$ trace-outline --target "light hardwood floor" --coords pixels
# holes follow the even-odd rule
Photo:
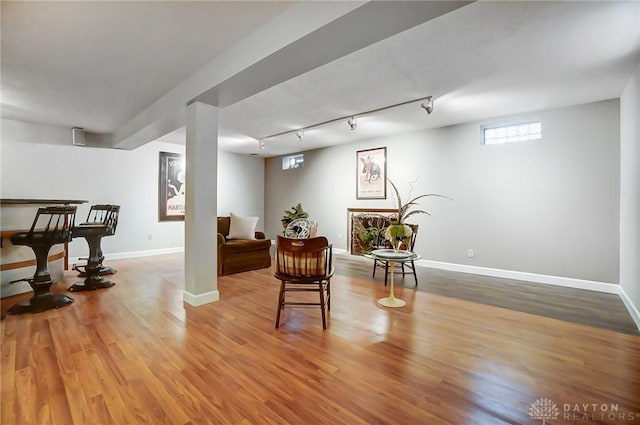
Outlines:
[[[68,307],[33,315],[8,316],[2,321],[1,424],[119,424],[396,424],[542,424],[542,420],[529,417],[531,404],[542,398],[552,400],[559,410],[557,419],[546,420],[546,424],[640,423],[640,337],[422,291],[399,287],[395,294],[407,302],[406,308],[391,309],[378,306],[375,301],[389,292],[380,282],[350,271],[349,265],[337,260],[337,274],[332,281],[332,301],[327,330],[322,330],[319,309],[286,309],[280,329],[273,329],[279,285],[268,269],[218,278],[221,301],[195,308],[182,303],[183,257],[178,254],[108,262],[119,270],[114,288],[70,294],[76,301]],[[60,292],[78,280],[70,271],[54,288]],[[3,312],[14,302],[15,298],[2,300]]]
[[[415,267],[419,283],[416,288],[414,277],[408,273],[404,278],[395,277],[397,284],[436,294],[529,313],[576,323],[613,330],[634,335],[640,335],[639,330],[618,294],[604,293],[560,286],[484,276],[474,274],[441,270],[423,267]],[[372,273],[372,262],[362,257],[346,254],[335,256],[340,265],[341,273],[354,277],[369,278]],[[384,270],[379,267],[375,279],[384,283]]]

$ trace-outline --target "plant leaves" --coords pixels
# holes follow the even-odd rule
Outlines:
[[[447,196],[439,194],[432,193],[420,195],[410,199],[407,203],[403,204],[402,203],[401,197],[397,187],[388,177],[387,179],[395,193],[397,200],[398,204],[398,223],[404,223],[404,220],[408,217],[415,214],[425,214],[430,216],[431,214],[424,210],[415,210],[411,211],[411,208],[419,204],[417,201],[423,198],[430,197],[439,197],[448,199],[453,200],[453,199]]]
[[[430,216],[432,215],[428,212],[423,210],[413,210],[404,216],[404,219],[406,219],[412,215],[417,214],[425,214]]]
[[[283,227],[286,229],[287,225],[296,219],[301,218],[308,218],[309,214],[303,210],[300,202],[296,205],[291,207],[291,210],[284,210],[285,215],[280,220]]]
[[[394,190],[397,200],[398,204],[397,202],[398,209],[400,209],[402,205],[402,203],[400,195],[398,190],[395,184],[389,179],[387,179],[387,180],[391,185]]]

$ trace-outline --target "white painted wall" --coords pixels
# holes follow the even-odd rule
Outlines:
[[[410,221],[421,225],[416,250],[428,260],[612,283],[618,283],[620,203],[620,147],[619,100],[612,100],[589,104],[526,114],[373,140],[367,142],[305,152],[305,168],[281,171],[281,157],[267,159],[266,167],[265,209],[267,234],[272,238],[281,231],[280,219],[284,210],[299,202],[319,224],[319,234],[328,236],[337,248],[346,248],[347,207],[394,208],[390,191],[387,200],[355,200],[356,150],[387,146],[388,175],[399,187],[406,201],[408,194],[408,181],[417,180],[413,194],[440,193],[455,198],[453,202],[432,197],[419,205],[432,213],[432,217],[422,216]],[[480,124],[509,123],[528,119],[542,121],[543,137],[542,141],[496,146],[480,146]],[[475,258],[467,258],[467,249],[475,249]]]
[[[107,256],[133,252],[184,247],[184,222],[158,222],[158,151],[185,153],[184,145],[152,142],[134,150],[119,150],[72,146],[70,129],[2,120],[2,141],[0,147],[0,197],[5,198],[53,198],[84,199],[89,202],[78,207],[78,219],[84,220],[92,203],[111,203],[121,205],[120,219],[116,235],[103,239],[102,248]],[[221,152],[219,157],[218,192],[218,209],[227,216],[230,210],[242,214],[264,216],[264,159]],[[70,257],[86,256],[87,247],[85,240],[77,239],[70,244]]]
[[[638,228],[638,130],[620,123],[619,102],[615,100],[497,119],[487,123],[541,118],[545,137],[539,142],[489,147],[480,147],[480,123],[475,123],[306,152],[304,168],[282,172],[280,158],[263,159],[219,152],[218,214],[236,213],[261,216],[260,227],[272,238],[281,231],[280,219],[284,211],[299,201],[319,223],[319,233],[329,237],[337,248],[346,248],[347,207],[394,207],[390,196],[387,200],[355,200],[355,160],[357,150],[383,146],[388,146],[389,176],[400,186],[406,199],[409,180],[418,179],[414,193],[439,192],[455,198],[454,202],[431,198],[422,205],[434,215],[415,220],[421,227],[417,249],[424,259],[615,283],[622,279],[625,289],[638,305],[638,283],[637,274],[638,238],[630,250],[627,237],[619,235]],[[184,232],[182,222],[157,222],[157,172],[159,151],[183,152],[183,146],[154,142],[132,151],[53,145],[47,144],[47,138],[65,140],[67,131],[56,128],[8,132],[4,120],[0,150],[1,197],[86,198],[90,203],[79,208],[82,218],[91,203],[118,203],[123,206],[118,234],[102,243],[106,255],[183,246]],[[637,123],[638,70],[622,98],[622,122]],[[73,241],[70,256],[85,256],[85,241]],[[620,131],[625,149],[635,148],[636,157],[624,155],[620,167]],[[466,258],[468,248],[475,249],[476,258]],[[628,199],[635,199],[635,209],[627,210]],[[91,170],[101,170],[91,177]]]
[[[640,117],[640,65],[633,74],[624,90],[620,100],[621,118],[621,164],[620,171],[621,185],[620,240],[620,284],[628,299],[634,306],[638,325],[640,326],[637,315],[640,310]]]
[[[2,198],[31,198],[84,199],[89,203],[78,206],[77,221],[84,221],[91,205],[96,203],[117,204],[121,206],[118,228],[115,236],[103,239],[102,247],[105,254],[122,253],[180,247],[184,246],[184,226],[182,222],[158,222],[158,151],[165,151],[182,153],[179,146],[167,144],[151,143],[133,151],[16,142],[18,141],[2,139]],[[69,253],[70,257],[84,257],[87,253],[87,242],[79,237],[70,243]]]
[[[218,152],[218,205],[217,210],[218,216],[229,216],[230,212],[240,215],[249,216],[259,216],[256,230],[264,230],[264,181],[265,175],[264,158],[236,154],[225,152]]]

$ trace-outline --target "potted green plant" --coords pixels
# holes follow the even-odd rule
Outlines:
[[[407,245],[413,233],[412,229],[408,225],[400,223],[395,223],[390,225],[385,229],[384,236],[387,241],[392,245],[395,251],[398,251],[403,243]]]
[[[299,202],[298,204],[292,207],[291,210],[284,210],[285,215],[282,217],[281,221],[283,228],[283,234],[286,229],[288,225],[292,222],[297,219],[304,218],[308,218],[310,214],[306,213]]]
[[[366,253],[371,251],[373,247],[377,244],[379,236],[379,230],[374,227],[363,228],[365,226],[359,225],[360,228],[358,234],[362,250]]]
[[[420,195],[410,199],[407,203],[403,203],[399,192],[396,186],[391,180],[387,178],[396,195],[398,210],[397,219],[393,220],[392,224],[387,227],[384,234],[386,240],[389,241],[395,250],[399,250],[401,243],[407,245],[413,233],[411,227],[406,224],[405,220],[412,215],[421,214],[431,215],[430,213],[424,210],[414,208],[418,203],[417,201],[426,197],[439,197],[452,199],[444,195],[436,194],[432,193]]]

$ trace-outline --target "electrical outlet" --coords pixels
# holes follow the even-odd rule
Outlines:
[[[153,239],[153,235],[152,234],[148,234],[148,240],[152,240]]]
[[[341,240],[342,238],[342,233],[338,233],[338,239]]]
[[[468,256],[469,258],[473,258],[474,256],[474,251],[473,249],[469,249],[468,252]]]

